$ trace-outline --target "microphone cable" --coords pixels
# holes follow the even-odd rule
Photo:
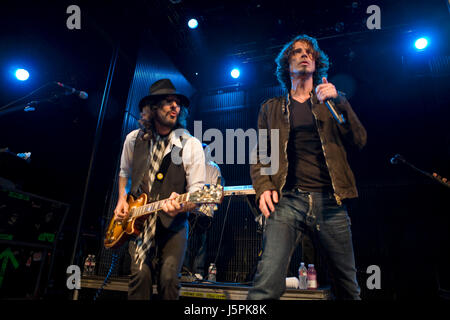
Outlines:
[[[104,281],[100,288],[97,290],[96,295],[95,295],[93,300],[96,301],[98,297],[99,297],[107,283],[113,271],[117,264],[118,259],[118,255],[117,253],[113,253],[112,256],[112,261],[110,267],[110,268]]]

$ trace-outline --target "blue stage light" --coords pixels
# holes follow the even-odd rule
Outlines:
[[[239,69],[235,68],[231,71],[231,76],[236,79],[240,76],[240,72]]]
[[[24,81],[28,79],[29,78],[29,74],[27,70],[23,69],[17,69],[15,73],[16,78],[21,81]]]
[[[198,27],[198,21],[195,19],[190,19],[188,23],[189,28],[194,29]]]
[[[416,49],[421,50],[425,49],[427,47],[428,43],[428,42],[427,38],[422,38],[424,37],[420,38],[415,41],[415,45]]]

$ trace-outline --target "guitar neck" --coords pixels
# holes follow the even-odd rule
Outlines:
[[[168,198],[166,199],[150,203],[134,209],[133,219],[134,218],[141,217],[158,211],[162,209],[163,204],[168,200]],[[174,200],[178,201],[180,204],[185,203],[189,201],[189,193],[184,193],[175,198]]]

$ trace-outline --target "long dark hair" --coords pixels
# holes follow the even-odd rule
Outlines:
[[[144,119],[142,116],[138,121],[140,129],[144,130],[145,133],[144,138],[148,138],[152,137],[155,132],[154,118],[157,109],[162,107],[165,99],[164,98],[153,102],[145,104],[142,108],[142,110],[145,106],[149,106],[151,110],[149,120]],[[180,112],[178,116],[177,121],[175,125],[172,129],[173,130],[180,128],[186,128],[186,124],[189,113],[187,108],[182,105],[180,107]]]
[[[291,89],[291,81],[289,65],[289,59],[292,53],[294,44],[299,41],[302,41],[308,44],[313,50],[313,57],[315,61],[315,65],[316,69],[313,75],[313,81],[314,85],[320,84],[322,77],[326,77],[328,69],[330,64],[328,56],[319,48],[318,43],[316,39],[305,35],[299,35],[291,41],[285,45],[275,60],[277,66],[276,75],[278,80],[284,89],[288,91]]]

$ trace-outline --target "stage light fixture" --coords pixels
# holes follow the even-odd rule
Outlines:
[[[415,41],[415,45],[416,49],[420,50],[424,50],[428,45],[428,39],[423,37],[420,38]]]
[[[194,29],[198,27],[198,21],[195,19],[190,19],[188,22],[188,24],[189,28]]]
[[[27,80],[29,77],[29,72],[27,70],[23,69],[17,69],[15,73],[15,75],[18,80],[23,81]]]
[[[236,79],[240,76],[240,70],[236,68],[234,68],[231,72],[231,76]]]

